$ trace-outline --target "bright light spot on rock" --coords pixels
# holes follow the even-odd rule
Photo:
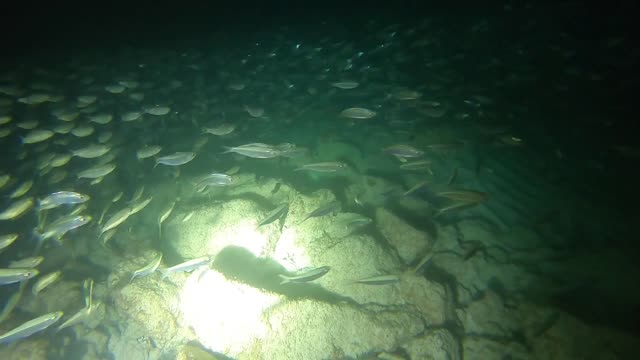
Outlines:
[[[225,247],[231,245],[245,248],[257,257],[261,255],[268,240],[266,236],[257,231],[255,222],[250,219],[234,224],[230,224],[221,230],[211,232],[208,238],[207,245],[207,254],[217,254]]]
[[[294,228],[290,228],[283,231],[273,255],[273,258],[290,271],[313,265],[305,247],[297,243],[297,234]]]
[[[207,270],[203,273],[196,270],[186,281],[181,293],[181,306],[187,326],[192,328],[201,344],[212,350],[221,352],[233,356],[244,350],[257,340],[266,336],[267,330],[262,320],[264,311],[281,299],[277,296],[265,294],[254,288],[227,280],[222,274],[212,270]]]

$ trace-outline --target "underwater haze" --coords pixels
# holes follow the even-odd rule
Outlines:
[[[142,2],[123,4],[23,4],[3,12],[3,25],[12,32],[3,39],[0,81],[0,359],[120,360],[189,359],[385,359],[634,359],[640,338],[640,304],[637,221],[640,150],[635,106],[639,51],[632,30],[636,9],[632,2],[614,2],[597,7],[581,2],[348,2]]]

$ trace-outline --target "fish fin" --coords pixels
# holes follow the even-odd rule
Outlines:
[[[286,284],[291,282],[290,279],[288,279],[285,275],[279,274],[278,276],[282,281],[281,280],[280,285]]]
[[[168,269],[158,269],[158,271],[162,274],[161,279],[161,281],[163,281],[168,277],[170,273],[166,270]]]

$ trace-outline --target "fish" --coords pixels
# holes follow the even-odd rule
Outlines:
[[[107,146],[103,144],[92,144],[85,147],[75,150],[71,151],[72,155],[78,157],[87,159],[91,159],[103,156],[105,154],[111,150],[111,147]]]
[[[233,184],[233,178],[227,174],[219,173],[213,173],[200,177],[198,180],[197,187],[202,188],[208,186],[227,186]]]
[[[189,162],[195,158],[195,153],[191,152],[176,152],[176,153],[169,155],[157,158],[156,163],[154,167],[160,164],[171,166],[177,166],[185,164]]]
[[[312,281],[317,279],[325,275],[332,269],[328,266],[323,266],[315,268],[308,269],[304,269],[297,271],[295,275],[285,275],[281,274],[277,275],[283,280],[279,284],[296,283],[303,283]]]
[[[10,199],[13,199],[18,198],[27,193],[32,187],[34,183],[32,180],[28,180],[23,182],[18,186],[16,188],[9,196]]]
[[[39,211],[52,209],[64,205],[84,203],[91,198],[87,195],[75,192],[67,191],[58,191],[60,192],[55,192],[38,201],[38,209]]]
[[[323,162],[321,163],[306,164],[301,167],[294,170],[294,171],[309,170],[319,172],[336,172],[342,170],[348,169],[348,166],[346,164],[338,162]]]
[[[231,133],[235,130],[236,126],[233,124],[228,123],[224,123],[215,127],[208,128],[208,127],[203,128],[203,133],[208,134],[216,135],[217,136],[221,136],[226,135]]]
[[[97,96],[91,95],[81,95],[83,96],[78,96],[76,99],[78,104],[83,105],[80,107],[85,107],[92,104],[97,100]]]
[[[489,195],[485,192],[483,192],[472,190],[459,190],[455,191],[448,191],[436,193],[437,196],[447,198],[451,200],[462,202],[474,203],[481,202],[487,199]]]
[[[393,145],[388,147],[382,150],[384,151],[398,157],[403,158],[411,158],[423,156],[424,152],[408,145],[399,144],[397,145]]]
[[[53,167],[60,167],[65,165],[71,160],[72,156],[72,154],[57,154],[51,161],[50,166]]]
[[[331,86],[338,88],[347,90],[349,89],[353,89],[359,86],[359,83],[355,81],[352,81],[347,80],[343,81],[335,82],[331,83]]]
[[[40,277],[32,287],[32,292],[35,297],[44,289],[61,278],[62,272],[60,271],[56,271]]]
[[[100,114],[95,114],[87,117],[90,122],[98,123],[96,124],[104,125],[110,123],[114,117],[110,114],[106,113],[98,113]]]
[[[124,122],[128,122],[138,120],[143,114],[142,112],[138,111],[130,111],[132,112],[128,112],[124,113],[121,117],[121,120]]]
[[[92,309],[91,307],[84,307],[79,311],[68,319],[63,323],[56,329],[56,333],[67,327],[75,325],[87,319],[88,315],[89,316]]]
[[[151,146],[146,146],[140,149],[136,152],[136,156],[138,160],[139,160],[151,157],[159,153],[162,149],[162,147],[155,145],[149,145]]]
[[[29,120],[27,121],[23,121],[16,124],[16,127],[22,129],[27,130],[31,130],[37,127],[38,125],[38,121],[36,120]]]
[[[258,227],[269,224],[275,221],[275,220],[282,219],[287,215],[289,208],[289,204],[287,203],[283,203],[278,206],[267,215],[263,220],[258,223]]]
[[[113,132],[109,131],[104,131],[99,134],[97,139],[98,143],[103,144],[104,144],[110,141],[108,140],[111,140],[113,136]]]
[[[411,171],[416,171],[427,170],[430,174],[434,173],[431,170],[432,161],[424,160],[419,160],[417,161],[407,162],[403,164],[399,165],[400,169]]]
[[[19,235],[15,233],[10,233],[12,234],[1,235],[0,238],[0,252],[8,247],[14,243],[17,239]]]
[[[117,233],[118,229],[119,228],[115,228],[108,230],[101,236],[102,243],[105,247],[108,242],[108,241],[112,239],[115,234]]]
[[[414,100],[418,99],[422,97],[422,93],[418,91],[406,89],[398,89],[392,93],[392,97],[395,99],[400,100]]]
[[[333,201],[321,206],[314,210],[305,217],[300,223],[302,223],[312,217],[318,217],[326,215],[340,211],[341,207],[341,203],[338,201]]]
[[[1,189],[9,183],[9,180],[11,180],[11,176],[7,174],[3,174],[1,175],[0,176],[0,189]]]
[[[234,147],[225,147],[226,151],[223,153],[235,153],[249,157],[254,158],[272,158],[276,157],[280,155],[280,151],[271,145],[260,143],[252,143]]]
[[[41,234],[34,230],[34,233],[39,240],[39,241],[43,241],[52,238],[59,240],[68,232],[72,230],[87,224],[92,220],[92,217],[88,215],[81,215],[69,214],[71,215],[64,216],[58,219],[45,227]]]
[[[181,272],[188,272],[209,264],[212,260],[210,256],[204,256],[195,258],[176,265],[172,267],[158,270],[162,273],[162,280],[163,280],[170,275],[174,273]]]
[[[55,134],[52,130],[39,129],[35,129],[26,134],[22,139],[22,144],[33,144],[48,140],[50,138]]]
[[[70,133],[75,136],[79,138],[82,138],[87,137],[93,134],[95,130],[96,129],[92,126],[88,125],[82,125],[71,129]]]
[[[152,196],[149,196],[148,198],[138,201],[130,205],[130,215],[132,215],[140,211],[148,205],[152,200]]]
[[[374,111],[365,108],[361,108],[355,107],[354,108],[350,108],[343,110],[340,114],[340,116],[348,118],[357,119],[369,119],[377,115],[378,114]]]
[[[398,275],[379,275],[381,276],[377,276],[355,280],[356,283],[359,283],[369,285],[383,285],[396,283],[400,281],[400,279]]]
[[[45,257],[41,256],[31,256],[33,257],[29,257],[18,260],[11,261],[8,266],[8,268],[14,268],[31,269],[36,267],[40,264],[41,264]]]
[[[18,268],[10,268],[6,269],[0,269],[0,285],[5,285],[25,281],[34,277],[38,275],[39,273],[38,269]]]
[[[44,330],[59,320],[64,314],[61,310],[43,315],[28,321],[17,327],[1,335],[0,336],[0,344],[8,344],[27,337]]]
[[[90,278],[83,280],[83,294],[85,303],[85,307],[90,309],[92,307],[94,282],[94,280]]]
[[[160,264],[163,257],[163,253],[160,253],[157,257],[148,264],[141,268],[137,270],[133,271],[132,276],[130,280],[130,282],[134,280],[137,277],[141,277],[146,276],[151,274],[157,269]]]
[[[171,108],[167,106],[154,105],[152,106],[148,106],[143,109],[145,113],[156,116],[160,116],[168,114],[171,110]]]
[[[11,220],[15,219],[19,217],[29,210],[34,206],[34,200],[32,196],[27,198],[23,198],[16,201],[10,204],[4,211],[0,212],[0,220]]]
[[[159,237],[161,240],[162,230],[162,224],[170,215],[173,210],[176,203],[174,200],[163,212],[162,212],[158,218]]]
[[[98,165],[87,169],[80,172],[77,175],[78,178],[96,179],[101,178],[111,173],[117,166],[109,163],[109,164]]]
[[[103,227],[100,232],[100,236],[107,231],[112,229],[118,226],[128,219],[131,214],[131,208],[127,207],[117,212],[109,218]]]
[[[405,192],[404,191],[403,196],[406,196],[411,194],[415,192],[428,184],[428,182],[427,181],[423,181],[418,183]]]
[[[243,107],[248,114],[253,117],[260,117],[264,115],[264,110],[263,108],[250,106],[244,105]]]
[[[27,282],[21,282],[18,290],[9,297],[4,307],[0,313],[0,324],[8,317],[18,304],[21,299]]]

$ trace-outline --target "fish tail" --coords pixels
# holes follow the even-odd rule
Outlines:
[[[168,277],[170,273],[166,270],[168,269],[158,269],[158,271],[162,274],[161,279],[161,281],[163,281]]]

